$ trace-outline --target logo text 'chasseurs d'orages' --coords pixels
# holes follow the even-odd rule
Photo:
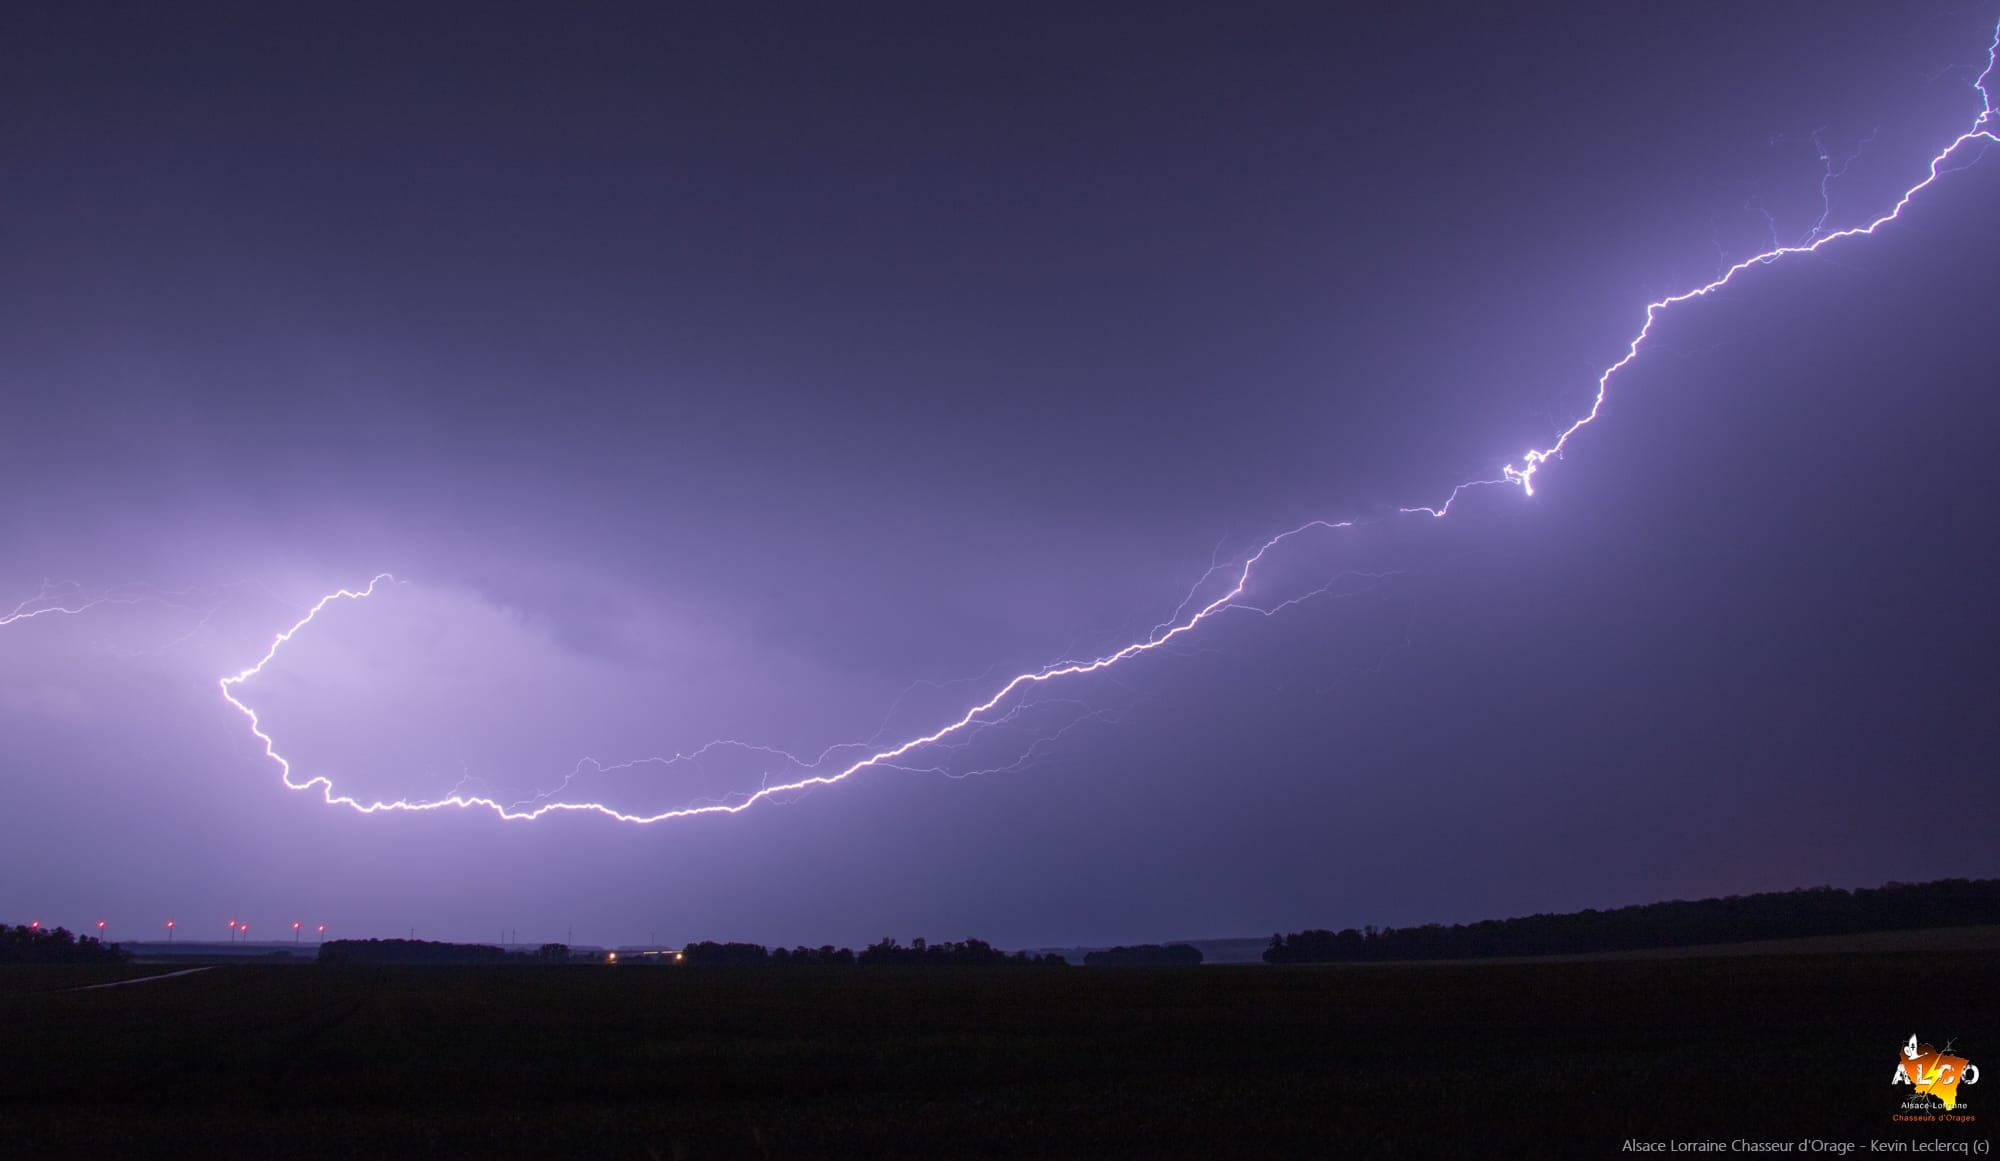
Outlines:
[[[1946,1110],[1954,1110],[1960,1103],[1958,1092],[1959,1086],[1975,1084],[1979,1078],[1979,1069],[1963,1057],[1950,1054],[1952,1045],[1948,1042],[1942,1051],[1928,1044],[1921,1044],[1913,1034],[1903,1047],[1892,1079],[1893,1084],[1910,1085],[1914,1094],[1923,1094],[1936,1098]]]

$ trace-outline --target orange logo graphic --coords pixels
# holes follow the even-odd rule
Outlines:
[[[1979,1069],[1963,1057],[1952,1055],[1950,1042],[1941,1050],[1927,1044],[1921,1044],[1914,1034],[1902,1048],[1892,1083],[1912,1086],[1913,1093],[1929,1095],[1940,1101],[1947,1111],[1958,1107],[1958,1086],[1975,1084],[1979,1077]]]

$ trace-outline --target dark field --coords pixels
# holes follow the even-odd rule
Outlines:
[[[1990,950],[1426,966],[1165,969],[699,969],[640,967],[409,969],[225,966],[178,979],[70,994],[60,971],[1,972],[0,1155],[150,1154],[681,1157],[734,1156],[1617,1156],[1623,1139],[1852,1139],[1990,1139],[1996,1119],[1984,1084],[1960,1089],[1978,1123],[1910,1129],[1889,1121],[1906,1089],[1889,1085],[1899,1046],[1914,1032],[2000,1071],[1999,959]]]

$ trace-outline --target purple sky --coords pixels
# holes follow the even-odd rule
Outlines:
[[[1400,6],[1372,21],[1326,5],[509,8],[506,13],[15,6],[0,17],[0,149],[9,160],[0,261],[0,612],[110,592],[118,602],[0,624],[0,919],[221,938],[233,916],[274,935],[297,919],[335,934],[834,943],[976,935],[1004,945],[1117,942],[1479,917],[1802,886],[1999,874],[2000,622],[1992,607],[2000,156],[1943,177],[1879,232],[1753,270],[1664,316],[1594,422],[1534,482],[1467,493],[1444,520],[1398,515],[1559,437],[1659,299],[1707,283],[1730,261],[1881,216],[1978,113],[1994,5]],[[819,769],[937,730],[1020,674],[1147,639],[1209,569],[1311,518],[1364,524],[1290,539],[1259,566],[1245,599],[1283,612],[1224,611],[1152,653],[1009,697],[988,725],[822,789],[643,827],[582,814],[506,823],[484,809],[364,815],[293,791],[219,688],[325,593],[394,573],[367,601],[334,603],[238,690],[295,768],[362,800],[593,801],[639,815],[722,801]]]

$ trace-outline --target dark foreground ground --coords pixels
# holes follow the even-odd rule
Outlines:
[[[1991,951],[1906,951],[1629,961],[1313,968],[883,970],[628,967],[373,969],[230,965],[171,980],[78,993],[52,990],[133,972],[0,968],[0,1155],[761,1157],[1158,1156],[1632,1156],[1623,1141],[1749,1140],[1886,1142],[1991,1141],[2000,1122],[2000,959]],[[1915,1033],[1990,1067],[1995,1082],[1961,1089],[1972,1126],[1892,1124],[1905,1089],[1890,1086],[1899,1046]]]

